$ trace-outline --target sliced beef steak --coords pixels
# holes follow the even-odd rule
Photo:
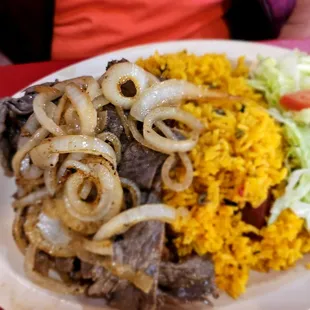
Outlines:
[[[159,254],[161,255],[163,245],[164,231],[164,224],[158,221],[147,221],[136,225],[123,235],[122,240],[115,242],[113,247],[114,253],[114,259],[116,263],[123,265],[129,265],[136,270],[141,270],[152,276],[155,274],[157,265],[160,259]]]
[[[70,276],[73,280],[78,281],[89,280],[96,281],[101,275],[101,271],[102,267],[100,266],[95,266],[91,264],[87,263],[76,258],[75,263],[75,269],[70,272]],[[99,270],[100,272],[97,271]]]
[[[128,146],[124,152],[121,162],[119,166],[119,175],[126,178],[130,179],[136,183],[141,189],[150,189],[152,186],[155,177],[159,167],[161,167],[166,157],[166,155],[159,153],[147,148],[135,141],[132,141]]]
[[[11,160],[17,149],[17,145],[21,129],[32,112],[32,105],[35,94],[29,93],[18,99],[14,98],[5,98],[0,100],[0,161],[5,171],[6,175],[12,175]]]
[[[194,256],[183,262],[176,263],[168,262],[162,262],[160,267],[159,280],[158,279],[159,286],[163,291],[184,301],[207,301],[207,296],[212,295],[216,296],[217,294],[214,279],[214,267],[212,261],[207,257],[202,257]]]
[[[46,276],[48,275],[49,270],[53,265],[53,261],[49,255],[42,251],[38,251],[35,256],[34,269],[43,275]]]
[[[138,224],[132,228],[123,235],[119,236],[114,243],[114,259],[117,264],[130,266],[135,270],[140,270],[151,276],[154,282],[151,292],[147,294],[144,293],[129,282],[125,280],[120,280],[102,267],[93,267],[92,271],[90,272],[95,283],[88,289],[89,296],[102,296],[109,299],[109,303],[113,306],[119,309],[133,310],[142,309],[156,309],[157,295],[156,297],[157,282],[164,240],[164,233],[165,227],[163,223],[156,221],[150,221]],[[155,178],[152,174],[152,183],[151,190],[146,190],[142,192],[142,203],[153,203],[160,202],[161,198],[161,181],[160,174],[155,172]]]
[[[114,65],[120,63],[129,62],[127,59],[123,58],[119,59],[121,60],[113,60],[108,62],[106,69],[107,70]]]
[[[157,295],[157,310],[184,310],[201,309],[205,310],[210,309],[214,309],[213,305],[210,301],[206,300],[191,301],[189,302],[174,296],[163,291],[159,289],[158,288]]]
[[[116,263],[130,265],[135,270],[140,270],[151,276],[154,282],[151,290],[149,294],[145,294],[130,283],[129,282],[126,288],[118,289],[112,294],[111,305],[121,309],[143,309],[147,310],[156,309],[156,298],[157,282],[164,240],[164,224],[158,221],[149,221],[138,224],[127,232],[124,236],[123,240],[115,243],[114,248],[114,255]]]
[[[107,120],[106,127],[104,131],[108,131],[114,134],[115,134],[119,139],[124,130],[121,120],[118,115],[116,111],[114,106],[111,104],[109,104],[103,107],[104,112],[105,111],[107,111]]]
[[[114,242],[114,259],[117,264],[123,264],[131,266],[135,270],[141,270],[153,278],[153,286],[148,295],[144,293],[128,281],[119,279],[108,271],[101,267],[97,267],[96,275],[97,279],[94,284],[89,287],[88,291],[88,295],[93,296],[102,296],[108,299],[110,305],[119,309],[134,310],[143,309],[147,310],[156,309],[157,296],[156,298],[157,282],[164,238],[164,224],[157,221],[150,221],[136,225],[123,235],[122,240]]]
[[[94,266],[88,263],[81,261],[80,266],[80,271],[82,280],[83,279],[93,279],[93,278],[97,279],[99,277],[96,277],[96,270],[101,267],[98,267]]]
[[[57,270],[64,273],[69,273],[73,271],[75,266],[74,267],[75,262],[75,258],[64,258],[58,257],[56,258],[55,259],[55,266],[56,270]]]
[[[95,280],[94,284],[91,285],[88,290],[88,295],[91,296],[99,297],[103,297],[108,300],[111,300],[112,296],[113,293],[117,290],[121,290],[129,285],[127,281],[126,280],[122,280],[115,276],[110,272],[106,270],[102,267],[98,267],[94,266],[91,272],[92,276]]]

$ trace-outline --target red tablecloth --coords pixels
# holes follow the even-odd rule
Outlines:
[[[29,64],[19,65],[13,65],[0,67],[0,98],[5,96],[9,96],[22,89],[31,83],[51,73],[69,65],[77,61],[52,61],[48,62],[34,63]],[[310,38],[305,40],[279,40],[264,42],[266,43],[279,46],[290,48],[299,48],[299,49],[310,53]]]
[[[24,88],[28,85],[37,80],[49,74],[67,66],[75,62],[71,60],[72,61],[55,61],[34,63],[17,65],[12,65],[0,67],[0,98],[5,96],[9,96]]]

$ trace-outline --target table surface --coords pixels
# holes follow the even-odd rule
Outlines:
[[[53,61],[16,65],[0,66],[0,97],[10,96],[32,83],[41,78],[47,75],[60,69],[70,65],[78,61],[79,60],[65,60],[61,61]],[[266,41],[262,43],[265,43],[292,49],[297,48],[303,51],[310,53],[310,37],[309,39],[297,40],[280,40]]]

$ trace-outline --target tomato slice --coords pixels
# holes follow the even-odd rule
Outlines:
[[[301,90],[303,91],[299,91],[292,93],[290,93],[286,94],[280,98],[280,104],[284,107],[290,110],[300,110],[308,108],[310,108],[310,90]]]

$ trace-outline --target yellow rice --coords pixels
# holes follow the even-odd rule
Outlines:
[[[195,252],[201,255],[211,253],[214,261],[217,285],[234,298],[245,292],[250,270],[252,269],[265,272],[269,270],[283,270],[292,266],[306,253],[310,252],[310,238],[304,227],[304,222],[289,210],[284,211],[275,223],[260,230],[242,221],[240,210],[248,203],[257,208],[267,197],[271,186],[276,197],[282,193],[287,172],[284,166],[285,151],[281,128],[266,112],[264,99],[247,84],[248,69],[242,56],[234,69],[225,55],[209,54],[197,56],[184,51],[176,54],[159,55],[158,53],[145,60],[138,60],[138,64],[155,75],[165,78],[184,79],[200,85],[208,85],[244,98],[238,102],[224,100],[184,103],[182,108],[192,113],[207,125],[207,129],[201,136],[197,145],[190,153],[195,175],[194,182],[189,189],[181,193],[165,190],[164,200],[168,204],[188,211],[172,225],[178,236],[175,241],[179,255],[183,256]],[[254,241],[245,235],[251,232],[261,236],[261,241]],[[224,198],[236,202],[238,206],[230,206],[225,203]],[[182,174],[182,168],[176,170],[176,174]]]

